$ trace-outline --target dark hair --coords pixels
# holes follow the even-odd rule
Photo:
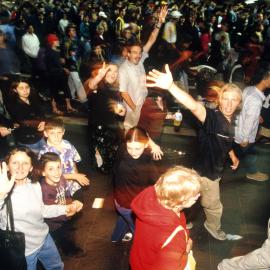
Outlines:
[[[259,67],[256,71],[255,75],[254,76],[251,81],[251,84],[254,85],[258,84],[259,83],[263,80],[265,80],[270,77],[270,71],[269,67],[266,69],[262,67]]]
[[[44,171],[45,167],[48,162],[57,162],[61,163],[61,160],[59,155],[53,152],[48,152],[44,154],[43,154],[39,160],[39,167],[38,165],[40,172]]]
[[[44,129],[46,130],[50,130],[54,128],[59,128],[64,129],[64,123],[62,119],[60,118],[51,118],[47,120],[46,120]]]
[[[22,80],[18,79],[12,82],[10,88],[12,92],[15,88],[16,90],[18,86],[20,83],[25,83],[29,85],[30,86],[29,82],[26,80]]]
[[[6,154],[5,160],[8,165],[9,162],[11,157],[16,154],[16,153],[21,152],[25,153],[31,160],[31,162],[33,169],[29,174],[29,178],[30,178],[32,182],[37,182],[39,179],[39,174],[37,170],[37,158],[34,152],[30,151],[32,150],[27,147],[23,146],[19,146],[12,148],[7,155]]]
[[[126,135],[125,140],[127,142],[139,142],[145,144],[149,141],[149,137],[146,131],[143,129],[139,127],[134,127],[130,129],[129,129]]]

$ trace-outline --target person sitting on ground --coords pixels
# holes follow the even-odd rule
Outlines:
[[[186,227],[186,222],[185,215],[182,210],[191,207],[198,199],[200,195],[200,176],[193,170],[180,166],[176,166],[161,175],[156,184],[145,189],[134,198],[131,204],[131,208],[136,216],[135,234],[130,254],[130,264],[132,270],[140,270],[144,269],[151,270],[182,270],[187,269],[187,259],[192,247],[192,241],[189,237],[189,233]]]
[[[241,103],[242,97],[242,92],[235,84],[227,84],[222,87],[220,91],[218,103],[218,108],[213,110],[204,107],[201,103],[197,101],[190,95],[175,85],[170,71],[167,64],[165,68],[166,73],[162,73],[156,70],[152,70],[146,78],[149,80],[148,87],[157,87],[168,90],[179,102],[187,107],[200,122],[200,128],[198,136],[199,140],[199,157],[195,165],[195,169],[203,176],[201,179],[201,204],[206,216],[206,220],[204,224],[205,229],[217,240],[227,240],[225,232],[221,230],[221,220],[223,208],[220,198],[220,191],[219,184],[226,161],[229,155],[232,162],[231,168],[235,171],[240,163],[232,148],[233,138],[233,118]]]
[[[76,164],[81,161],[81,158],[75,147],[69,142],[63,139],[64,133],[65,133],[64,124],[61,119],[50,119],[46,121],[44,129],[44,135],[47,139],[46,143],[40,151],[39,154],[39,158],[44,154],[48,152],[53,152],[59,155],[61,160],[63,173],[64,177],[68,180],[68,186],[71,195],[75,198],[81,197],[82,196],[81,192],[75,192],[80,190],[81,186],[85,186],[89,185],[89,180],[85,174],[79,173]]]
[[[111,239],[114,243],[120,240],[127,241],[131,240],[134,229],[133,215],[131,209],[130,204],[134,197],[146,187],[153,185],[158,178],[159,174],[157,169],[153,163],[151,154],[148,147],[149,143],[149,138],[145,130],[138,127],[132,127],[127,133],[125,139],[125,143],[119,148],[113,168],[113,175],[114,197],[115,206],[118,214],[118,219],[112,234]]]
[[[34,91],[26,80],[22,81],[16,80],[11,85],[10,97],[5,101],[8,113],[9,113],[13,122],[18,123],[19,127],[15,131],[14,135],[16,140],[18,144],[23,145],[28,147],[37,154],[40,150],[44,144],[43,135],[42,133],[44,129],[45,121],[44,123],[45,117],[44,112],[43,112],[40,98]]]
[[[68,183],[62,173],[62,168],[60,156],[55,153],[51,152],[47,152],[40,158],[39,162],[40,172],[43,177],[41,181],[41,186],[43,201],[45,205],[50,205],[55,204],[62,205],[73,204],[76,210],[76,213],[81,212],[83,205],[80,201],[73,199],[68,188]],[[85,254],[81,248],[75,245],[73,231],[74,229],[72,221],[67,216],[63,215],[55,218],[46,218],[45,221],[48,224],[51,235],[55,242],[58,248],[67,256],[81,257]]]

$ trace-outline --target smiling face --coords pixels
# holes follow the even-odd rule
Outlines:
[[[64,129],[59,127],[60,128],[57,127],[47,130],[44,131],[44,135],[47,137],[47,141],[50,145],[58,147],[56,146],[59,146],[61,144],[65,131]]]
[[[49,161],[45,164],[44,169],[42,174],[45,178],[45,181],[50,185],[56,186],[59,181],[60,181],[62,173],[61,162],[59,161]]]
[[[109,68],[105,76],[105,81],[109,84],[114,84],[116,81],[118,77],[118,67],[115,65],[110,64],[109,67]]]
[[[230,120],[235,112],[238,108],[241,102],[241,97],[237,91],[229,90],[228,91],[224,91],[219,99],[219,108],[220,110],[227,119]]]
[[[15,175],[15,180],[18,181],[25,180],[30,172],[32,171],[32,164],[31,159],[25,152],[19,151],[14,154],[10,156],[8,163],[8,168],[11,175]]]
[[[142,57],[142,50],[140,46],[132,46],[131,45],[130,50],[128,54],[128,60],[132,63],[136,65],[138,64]]]
[[[147,146],[148,145],[140,142],[133,141],[131,142],[127,142],[127,151],[130,156],[134,159],[139,159],[141,155],[142,155],[144,151]]]
[[[29,84],[24,82],[20,82],[14,91],[17,93],[20,99],[24,100],[28,99],[28,98],[30,94],[30,88]]]

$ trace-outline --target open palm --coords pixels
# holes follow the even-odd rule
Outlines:
[[[148,76],[147,77],[148,82],[147,85],[149,87],[158,87],[164,89],[169,89],[173,82],[173,78],[168,65],[167,63],[165,66],[165,69],[166,73],[163,73],[159,71],[154,69],[151,71],[150,71]]]
[[[8,178],[7,171],[7,166],[5,162],[4,163],[3,161],[2,166],[0,166],[0,193],[1,195],[5,195],[5,194],[9,193],[13,186],[15,181],[15,175],[11,177],[11,179]]]

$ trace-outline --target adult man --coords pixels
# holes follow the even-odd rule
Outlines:
[[[128,54],[127,58],[121,65],[119,69],[119,75],[120,91],[122,96],[124,100],[127,105],[127,110],[126,117],[124,122],[124,126],[126,130],[132,127],[137,125],[140,115],[140,111],[148,92],[147,90],[145,77],[145,70],[143,64],[144,60],[148,57],[148,53],[154,43],[155,42],[161,27],[161,25],[165,20],[166,15],[167,11],[166,7],[163,7],[159,14],[158,22],[155,27],[150,36],[146,44],[141,48],[140,44],[135,44],[128,47]]]
[[[236,144],[235,149],[239,157],[243,159],[247,171],[246,178],[257,181],[264,181],[268,180],[268,175],[264,173],[258,172],[256,165],[256,154],[254,144],[258,130],[260,113],[265,97],[263,93],[266,89],[270,87],[270,71],[264,69],[260,70],[260,69],[256,72],[255,85],[251,86],[245,88],[243,92],[243,107],[239,116],[236,123],[235,134],[235,140]]]
[[[27,31],[22,37],[22,48],[30,63],[29,63],[31,66],[31,70],[28,70],[32,73],[33,71],[35,74],[36,66],[36,62],[38,54],[40,47],[40,42],[37,36],[34,32],[34,29],[32,25],[29,25],[27,29]]]
[[[229,156],[232,162],[231,168],[234,170],[238,167],[239,161],[232,150],[233,132],[232,120],[235,112],[241,103],[241,91],[235,84],[226,84],[221,88],[218,103],[218,109],[213,110],[206,108],[199,102],[193,99],[193,97],[175,85],[170,71],[168,65],[165,66],[166,73],[162,73],[156,70],[149,73],[148,80],[154,82],[147,85],[150,87],[159,87],[168,90],[177,100],[188,108],[201,123],[199,134],[199,158],[198,163],[195,167],[201,175],[201,204],[204,210],[206,216],[206,220],[204,226],[211,235],[218,240],[226,240],[226,235],[221,229],[221,219],[223,208],[220,198],[219,182],[221,178],[226,159]]]

